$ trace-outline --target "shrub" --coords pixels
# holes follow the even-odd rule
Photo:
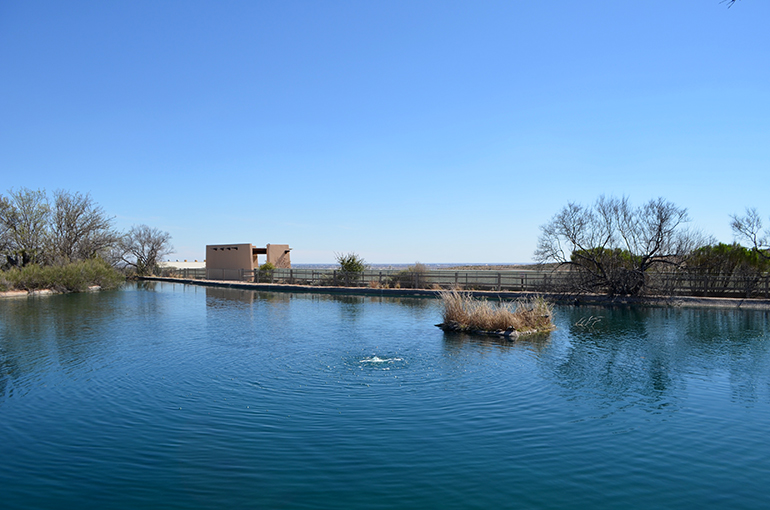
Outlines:
[[[395,275],[391,279],[393,285],[398,285],[399,288],[427,288],[427,278],[429,270],[427,266],[417,261],[415,264],[402,271],[400,271]]]
[[[363,273],[368,267],[364,259],[353,252],[342,254],[335,253],[336,260],[339,265],[339,271],[350,274]]]
[[[273,271],[277,268],[270,262],[266,262],[259,266],[257,274],[255,276],[255,280],[258,284],[261,281],[272,281]]]
[[[124,281],[125,277],[104,261],[98,258],[81,261],[59,266],[42,266],[34,264],[19,268],[14,268],[3,273],[2,278],[7,288],[22,290],[32,290],[51,289],[61,292],[82,292],[93,286],[98,286],[104,289],[115,288]]]
[[[748,298],[755,291],[763,274],[770,269],[770,259],[763,256],[761,252],[743,247],[737,244],[728,245],[723,243],[705,246],[695,250],[687,262],[687,270],[694,275],[704,275],[703,290],[707,292],[719,291],[724,292],[733,287],[740,288],[742,287]]]
[[[353,252],[345,254],[334,253],[339,266],[340,277],[344,280],[345,285],[349,285],[359,279],[368,268],[369,267],[366,263],[364,259]]]

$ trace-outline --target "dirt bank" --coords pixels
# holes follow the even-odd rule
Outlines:
[[[550,301],[559,305],[590,306],[643,306],[666,307],[721,308],[770,310],[770,300],[759,299],[711,298],[682,296],[670,297],[611,297],[603,295],[593,295],[567,296],[559,294],[506,291],[469,291],[474,297],[487,297],[491,299],[508,299],[527,298],[536,295],[541,295]],[[152,281],[159,281],[225,288],[259,291],[316,293],[331,294],[406,297],[438,297],[438,291],[427,289],[393,289],[358,287],[336,287],[257,283],[230,281],[185,279],[162,277],[143,277],[139,280]]]

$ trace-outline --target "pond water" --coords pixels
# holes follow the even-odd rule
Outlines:
[[[730,310],[557,308],[557,332],[515,343],[440,331],[440,308],[435,300],[254,292],[156,283],[111,292],[0,300],[0,496],[2,508],[443,508],[763,508],[770,504],[770,313]]]

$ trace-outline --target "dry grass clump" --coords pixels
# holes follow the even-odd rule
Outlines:
[[[540,332],[553,331],[555,327],[552,321],[553,315],[553,306],[540,296],[529,299],[495,303],[485,300],[477,299],[467,292],[460,292],[456,290],[446,290],[439,293],[444,305],[442,326],[448,329],[473,330],[492,332],[497,331]]]

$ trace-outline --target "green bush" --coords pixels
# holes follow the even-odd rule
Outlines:
[[[125,280],[124,276],[111,266],[101,259],[91,259],[58,266],[51,266],[29,265],[22,268],[16,268],[3,272],[0,278],[0,286],[6,289],[31,290],[51,289],[60,292],[82,292],[93,286],[98,286],[104,289],[115,288]]]
[[[368,267],[364,259],[353,252],[346,254],[335,254],[339,266],[339,270],[344,273],[351,274],[356,274],[363,273]]]
[[[721,243],[714,245],[701,247],[693,252],[687,262],[687,271],[694,275],[704,275],[703,290],[707,292],[722,292],[732,288],[742,288],[748,298],[755,291],[763,274],[770,269],[770,260],[764,257],[756,250],[746,248],[735,243],[731,245]]]
[[[737,275],[742,276],[754,276],[770,270],[770,260],[765,258],[757,251],[746,248],[735,243],[731,245],[720,243],[715,245],[705,246],[695,250],[689,259],[687,265],[690,270],[712,275],[729,276]]]
[[[266,262],[259,266],[257,271],[255,275],[255,282],[257,283],[265,281],[266,282],[272,281],[273,271],[277,268],[270,262]]]
[[[335,281],[335,284],[341,283],[345,285],[358,284],[364,272],[369,267],[366,263],[364,259],[353,252],[345,254],[336,253],[335,256],[339,266],[339,277],[343,280],[339,282]]]

